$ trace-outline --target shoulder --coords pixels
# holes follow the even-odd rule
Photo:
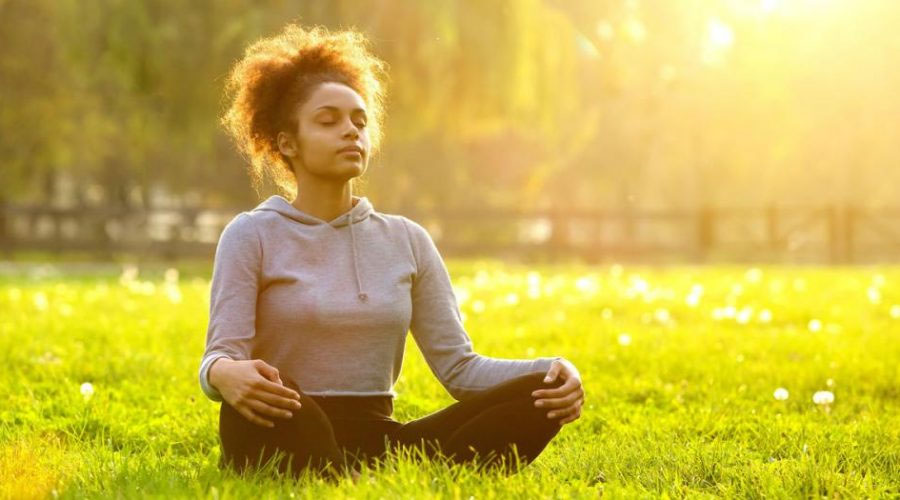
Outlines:
[[[398,222],[403,225],[405,231],[409,234],[410,238],[417,242],[421,241],[424,238],[430,238],[430,237],[426,229],[419,223],[403,215],[392,215]]]
[[[225,225],[220,236],[219,243],[220,245],[256,243],[259,241],[258,228],[259,223],[251,212],[244,211],[237,214]]]

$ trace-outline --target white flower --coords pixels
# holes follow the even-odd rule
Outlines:
[[[763,310],[759,312],[759,316],[758,317],[760,322],[767,323],[771,322],[772,320],[772,313],[771,311],[767,309],[763,309]]]
[[[789,393],[787,389],[780,387],[774,391],[774,398],[779,401],[783,401],[788,399],[789,395]]]
[[[94,390],[92,384],[88,382],[84,382],[80,387],[80,393],[84,396],[85,400],[90,399],[94,393]]]
[[[829,391],[816,391],[813,396],[813,403],[820,405],[826,405],[830,404],[834,402],[834,394]]]
[[[33,300],[35,308],[42,312],[48,310],[49,302],[45,293],[41,292],[38,292],[33,296]]]
[[[890,310],[890,314],[892,318],[896,319],[900,319],[900,305],[893,305]]]
[[[177,283],[179,279],[179,271],[175,268],[168,268],[164,274],[164,278],[167,283]]]
[[[623,333],[618,336],[618,343],[621,345],[626,346],[630,344],[631,342],[631,337],[628,333]]]
[[[822,322],[817,319],[813,319],[809,321],[808,326],[809,331],[813,332],[817,332],[821,330],[822,328]]]

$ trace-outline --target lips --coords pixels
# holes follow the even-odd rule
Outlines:
[[[356,145],[351,145],[338,150],[338,154],[349,152],[356,152],[360,154],[361,157],[363,154],[363,152],[362,148]]]

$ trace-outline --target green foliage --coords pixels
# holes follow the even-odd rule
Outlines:
[[[582,418],[566,426],[533,464],[508,479],[470,468],[430,462],[402,453],[364,472],[361,482],[329,485],[309,476],[295,482],[255,473],[243,479],[218,470],[217,407],[202,396],[196,378],[207,323],[209,276],[196,265],[176,272],[150,265],[138,269],[104,268],[60,274],[51,267],[7,268],[0,276],[0,351],[7,353],[0,374],[0,497],[139,497],[388,498],[399,497],[594,498],[598,495],[692,497],[882,497],[900,494],[896,471],[900,462],[900,345],[893,341],[900,329],[900,270],[893,268],[655,268],[558,266],[535,269],[484,261],[456,261],[449,264],[465,323],[479,354],[522,359],[547,355],[563,355],[580,369],[587,397]],[[428,369],[410,337],[393,417],[404,422],[437,410],[453,402]],[[824,407],[811,401],[813,392],[831,390],[835,402]],[[778,387],[790,391],[786,401],[772,397]],[[94,390],[89,399],[80,390],[86,381]]]

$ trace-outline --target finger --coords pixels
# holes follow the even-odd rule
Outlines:
[[[560,425],[565,425],[563,424],[568,423],[578,419],[581,415],[581,406],[579,406],[575,413],[572,415],[564,418],[560,420]]]
[[[287,387],[265,379],[260,377],[252,386],[253,389],[270,392],[281,396],[295,399],[299,401],[300,397],[299,393]]]
[[[562,419],[558,422],[560,426],[561,426],[574,421],[575,420],[577,420],[578,416],[571,416],[564,419]]]
[[[277,407],[288,410],[299,410],[302,406],[301,402],[295,399],[281,396],[267,391],[253,391],[251,396],[268,404]]]
[[[270,365],[261,359],[256,359],[254,364],[258,372],[268,379],[274,382],[278,380],[279,376],[278,369]]]
[[[570,378],[557,388],[549,389],[540,389],[532,392],[532,396],[537,397],[557,397],[565,395],[574,391],[580,388],[581,382],[575,378]]]
[[[560,398],[549,398],[539,399],[534,402],[535,407],[544,408],[558,408],[573,405],[578,399],[583,397],[582,393],[578,391],[575,391]]]
[[[272,406],[262,401],[255,399],[248,399],[246,403],[249,407],[257,413],[269,416],[288,419],[293,416],[292,412]]]
[[[548,418],[557,418],[566,416],[571,415],[578,411],[578,405],[573,405],[548,412]]]
[[[553,361],[544,379],[542,380],[546,383],[549,383],[555,380],[559,374],[560,370],[562,366],[558,361]]]
[[[274,423],[268,420],[262,418],[258,416],[248,407],[243,405],[238,408],[236,408],[241,415],[254,424],[269,428],[274,427]]]

